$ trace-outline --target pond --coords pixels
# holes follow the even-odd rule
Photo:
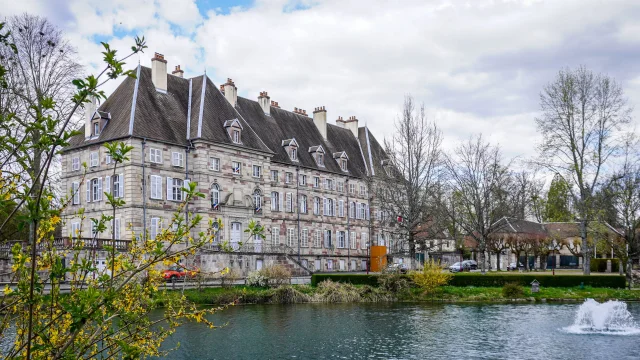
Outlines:
[[[211,330],[200,324],[186,324],[167,340],[164,347],[168,348],[180,341],[180,348],[169,355],[170,359],[313,359],[339,358],[344,359],[453,359],[548,359],[638,359],[640,355],[640,329],[636,325],[640,319],[640,303],[611,303],[602,305],[592,302],[583,304],[477,304],[471,305],[437,304],[317,304],[236,306],[212,316],[216,324],[228,323],[223,329]]]

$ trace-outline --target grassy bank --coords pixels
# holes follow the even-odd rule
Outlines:
[[[189,300],[199,304],[213,305],[234,303],[241,304],[269,304],[321,302],[331,303],[344,302],[387,302],[391,301],[432,302],[496,302],[529,301],[543,302],[566,301],[581,301],[587,298],[591,298],[601,301],[613,299],[632,301],[640,301],[640,291],[619,289],[583,287],[564,288],[542,287],[538,293],[531,293],[530,288],[523,288],[523,293],[515,298],[503,296],[502,287],[473,287],[443,286],[432,294],[425,294],[419,289],[413,288],[394,293],[381,288],[364,285],[354,285],[342,283],[332,283],[315,287],[304,285],[285,286],[278,288],[260,288],[241,286],[230,288],[205,288],[201,290],[193,289],[184,289],[184,294]],[[161,305],[164,296],[179,296],[183,291],[176,290],[163,292],[157,299]]]

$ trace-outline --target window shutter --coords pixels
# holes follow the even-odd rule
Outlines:
[[[190,183],[189,179],[185,179],[183,183],[183,188],[187,188],[189,187],[189,183]],[[186,191],[183,191],[182,194],[183,202],[186,198],[186,193],[187,195]]]
[[[369,205],[365,205],[366,207],[366,220],[369,220],[370,218],[370,212]]]
[[[111,177],[109,176],[105,176],[105,191],[106,193],[111,194],[111,190],[110,181]]]
[[[332,216],[336,216],[337,214],[338,209],[338,205],[337,201],[334,200],[333,203],[334,203],[334,207],[333,211]]]
[[[279,206],[279,211],[283,211],[283,194],[281,191],[279,194],[278,204]]]
[[[85,182],[86,188],[86,202],[90,202],[91,200],[91,182],[90,180]]]
[[[173,178],[169,177],[168,176],[166,181],[167,187],[167,200],[173,200],[172,190],[173,184]]]
[[[119,196],[120,198],[124,198],[124,178],[123,174],[120,174],[118,175],[119,179],[118,184],[119,190]]]
[[[323,198],[323,206],[322,213],[323,215],[327,215],[327,198]]]
[[[101,201],[102,199],[102,177],[98,178],[98,201]]]

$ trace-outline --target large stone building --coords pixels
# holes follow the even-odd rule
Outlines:
[[[386,155],[382,148],[366,127],[360,127],[357,117],[338,118],[335,125],[328,123],[327,112],[323,106],[315,108],[312,114],[300,109],[284,110],[263,91],[256,100],[239,97],[237,87],[231,79],[218,88],[206,75],[185,79],[179,66],[169,75],[163,55],[155,53],[151,68],[137,66],[137,79],[127,78],[99,108],[89,108],[83,135],[75,136],[62,155],[63,184],[69,194],[76,193],[65,213],[63,235],[73,235],[81,227],[85,238],[91,234],[91,219],[110,210],[103,192],[107,191],[124,199],[127,205],[117,213],[113,228],[118,239],[130,240],[147,236],[153,238],[171,223],[173,213],[183,198],[182,188],[186,182],[196,182],[198,190],[207,196],[189,203],[189,211],[203,215],[200,231],[207,227],[209,219],[221,219],[224,227],[219,233],[217,241],[227,241],[237,249],[237,254],[223,254],[212,249],[199,253],[198,264],[212,271],[230,265],[245,273],[282,258],[283,253],[300,267],[311,271],[362,270],[367,266],[368,247],[372,244],[392,241],[376,216],[369,216],[377,209],[369,188]],[[113,177],[113,167],[103,145],[113,141],[121,141],[133,147],[129,161],[121,165]],[[266,239],[246,239],[243,231],[253,218],[266,228]],[[87,167],[86,182],[81,182],[84,162]],[[82,207],[87,218],[82,222],[77,212]],[[101,237],[111,238],[110,230]]]

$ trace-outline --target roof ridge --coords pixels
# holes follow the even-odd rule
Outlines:
[[[131,136],[133,135],[133,131],[135,116],[135,111],[136,107],[138,90],[139,86],[140,76],[141,65],[139,63],[138,65],[136,75],[136,79],[134,87],[134,90],[130,115],[130,120],[129,124],[128,135]]]

